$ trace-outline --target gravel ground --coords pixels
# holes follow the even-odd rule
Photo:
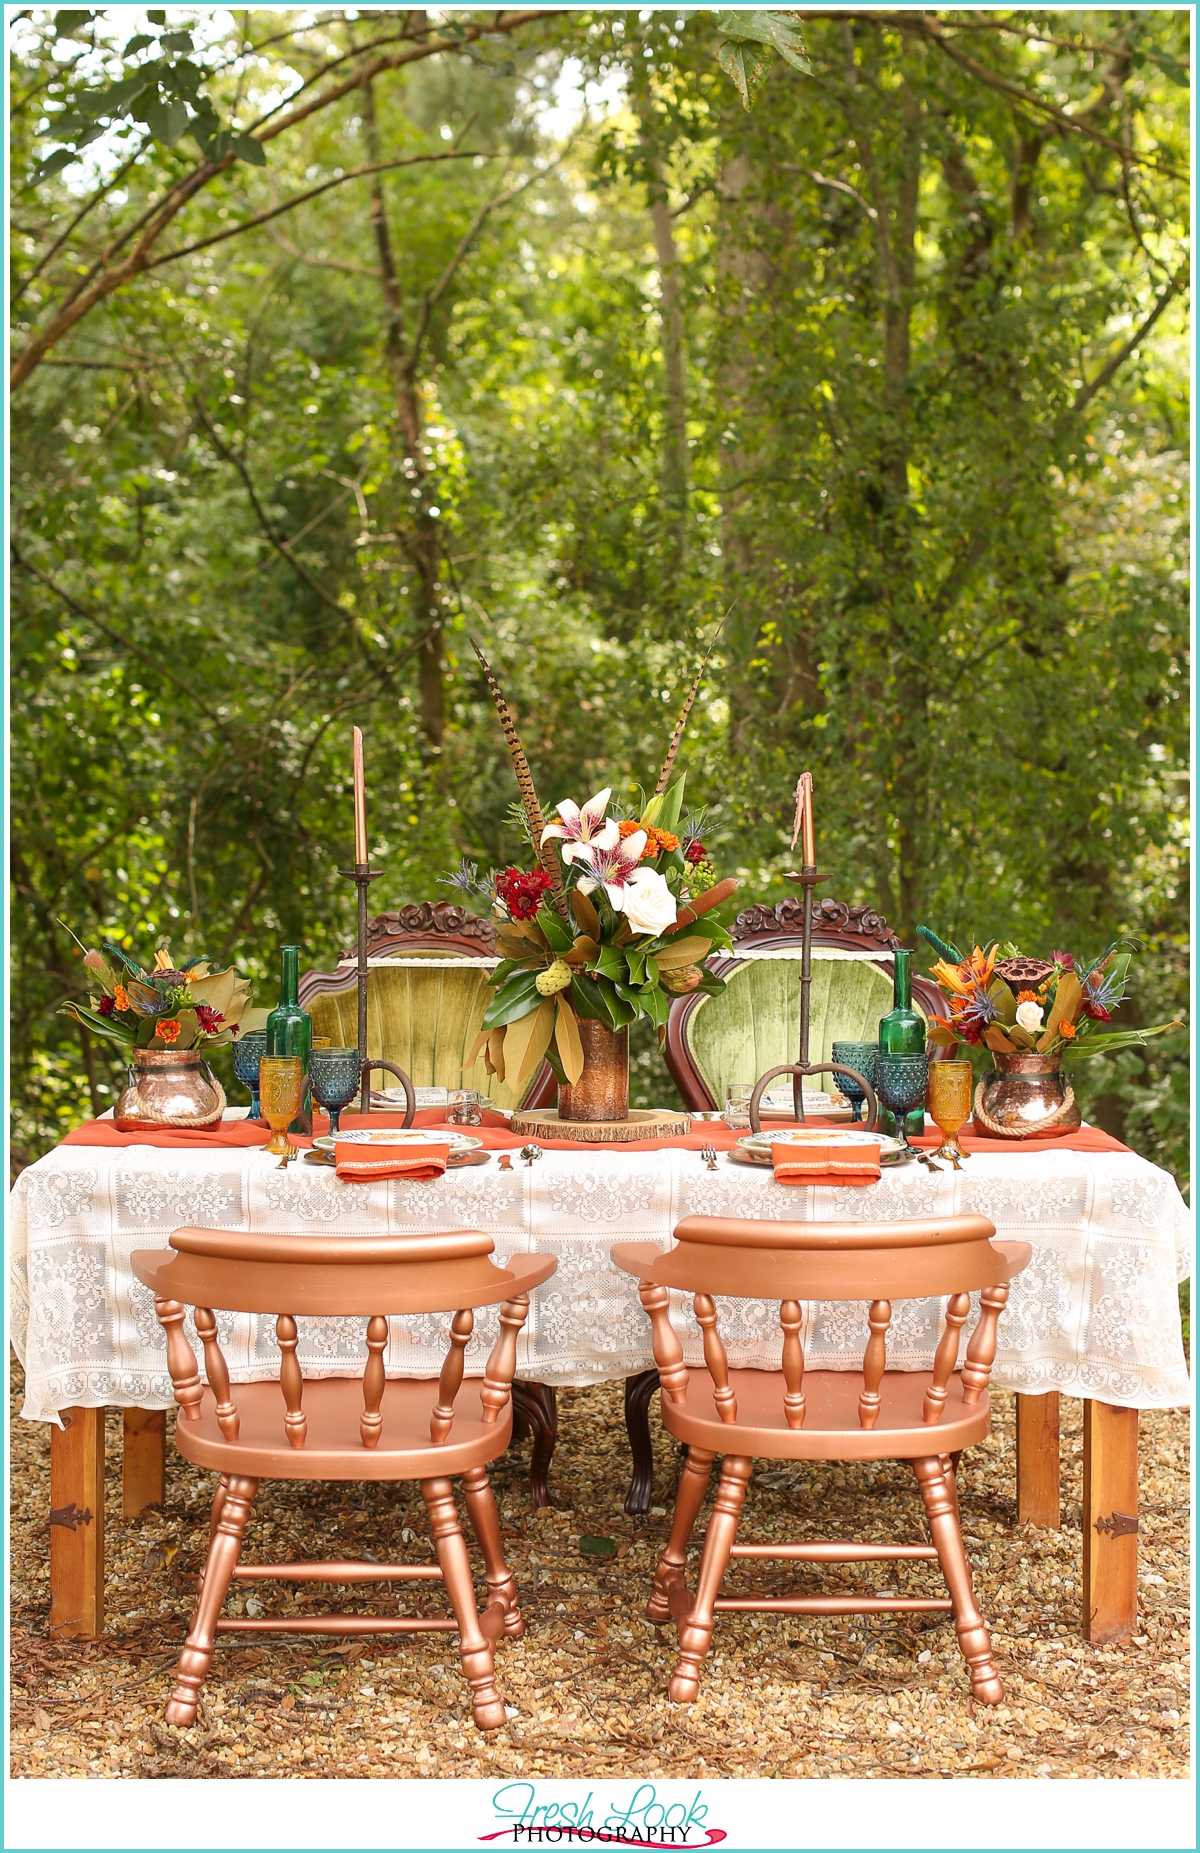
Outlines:
[[[207,1531],[213,1478],[170,1455],[166,1511],[120,1520],[120,1413],[109,1411],[107,1634],[99,1643],[54,1642],[48,1635],[48,1428],[17,1419],[20,1370],[14,1365],[11,1774],[18,1776],[156,1777],[694,1777],[1186,1777],[1188,1773],[1188,1419],[1181,1410],[1144,1415],[1141,1451],[1141,1606],[1137,1639],[1122,1648],[1094,1649],[1079,1640],[1081,1405],[1064,1401],[1064,1528],[1055,1533],[1015,1527],[1012,1397],[997,1395],[995,1434],[965,1458],[960,1483],[964,1528],[1008,1695],[999,1709],[974,1705],[951,1624],[940,1619],[720,1617],[697,1706],[677,1709],[665,1698],[675,1633],[643,1619],[654,1561],[665,1537],[678,1455],[655,1421],[656,1475],[652,1516],[636,1523],[620,1511],[629,1472],[619,1384],[559,1393],[561,1434],[552,1476],[553,1511],[530,1511],[527,1441],[491,1470],[528,1632],[498,1649],[498,1679],[512,1718],[487,1740],[474,1728],[453,1635],[413,1636],[405,1643],[218,1645],[199,1725],[183,1733],[162,1724],[162,1712]],[[743,1540],[830,1536],[925,1541],[912,1474],[892,1463],[824,1467],[763,1463],[748,1494]],[[246,1557],[433,1555],[418,1490],[274,1484],[263,1486]],[[800,1571],[815,1589],[850,1582],[943,1594],[936,1572],[919,1565]],[[795,1570],[767,1565],[737,1569],[740,1584],[783,1594]],[[580,1537],[613,1539],[616,1555],[584,1556]],[[302,1612],[279,1585],[260,1592],[280,1612]],[[436,1613],[438,1586],[414,1599]]]

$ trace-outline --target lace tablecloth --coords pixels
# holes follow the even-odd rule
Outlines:
[[[1175,1288],[1190,1272],[1191,1217],[1171,1176],[1134,1154],[1053,1150],[973,1155],[960,1174],[910,1166],[865,1189],[783,1186],[769,1173],[721,1159],[715,1173],[687,1150],[548,1152],[532,1166],[462,1168],[434,1182],[341,1183],[332,1170],[298,1162],[283,1171],[257,1148],[184,1150],[63,1146],[22,1172],[9,1204],[11,1337],[26,1371],[25,1417],[48,1420],[68,1405],[168,1408],[173,1402],[161,1332],[150,1295],[132,1276],[128,1256],[136,1248],[165,1247],[171,1230],[184,1225],[348,1235],[479,1227],[494,1235],[497,1260],[524,1250],[557,1254],[559,1271],[535,1293],[519,1354],[519,1375],[560,1386],[624,1377],[652,1365],[648,1326],[633,1280],[613,1267],[608,1252],[615,1239],[648,1238],[668,1247],[672,1228],[686,1214],[723,1213],[756,1218],[876,1220],[977,1211],[992,1219],[1000,1235],[1031,1241],[1034,1260],[1014,1284],[1000,1327],[994,1383],[1031,1394],[1053,1391],[1148,1409],[1191,1401]],[[804,1307],[803,1346],[810,1368],[861,1368],[867,1305],[813,1304]],[[734,1366],[779,1368],[781,1338],[776,1303],[726,1300],[720,1306],[722,1331]],[[301,1361],[309,1376],[360,1371],[366,1354],[362,1319],[301,1320]],[[268,1378],[279,1370],[273,1319],[221,1313],[218,1323],[234,1381]],[[391,1321],[390,1371],[437,1375],[449,1321],[442,1315]],[[897,1304],[888,1343],[888,1362],[898,1368],[930,1368],[940,1315],[938,1302]],[[495,1311],[479,1316],[467,1369],[481,1369],[495,1332]],[[690,1361],[702,1361],[694,1321],[681,1303],[673,1313]]]

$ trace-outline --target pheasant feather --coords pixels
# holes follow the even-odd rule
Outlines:
[[[671,739],[667,753],[653,795],[658,797],[666,790],[688,718],[696,697],[710,657],[719,637],[723,625],[733,608],[732,603],[720,621],[707,647],[689,692]]]
[[[543,871],[550,879],[555,900],[560,912],[566,912],[566,897],[556,856],[550,844],[541,845],[545,822],[525,753],[518,736],[508,706],[495,676],[474,638],[469,638],[471,646],[479,661],[492,696],[513,763],[522,803],[529,826],[534,848]]]

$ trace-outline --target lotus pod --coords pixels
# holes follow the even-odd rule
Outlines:
[[[1035,990],[1054,974],[1054,966],[1044,959],[1028,956],[1014,956],[998,962],[994,968],[995,973],[1016,993],[1023,989]]]

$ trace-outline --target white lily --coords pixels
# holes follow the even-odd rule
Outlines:
[[[587,860],[583,852],[590,846],[606,851],[615,848],[620,840],[618,823],[614,820],[605,820],[605,812],[612,788],[606,788],[589,800],[581,809],[572,800],[565,800],[557,806],[560,821],[547,823],[542,833],[541,844],[556,838],[564,842],[563,860],[567,862]]]
[[[624,839],[618,839],[615,845],[602,847],[598,842],[578,846],[574,859],[588,868],[589,873],[578,880],[578,889],[586,895],[602,885],[615,911],[623,911],[627,894],[626,885],[637,870],[647,839],[646,833],[640,830]]]

